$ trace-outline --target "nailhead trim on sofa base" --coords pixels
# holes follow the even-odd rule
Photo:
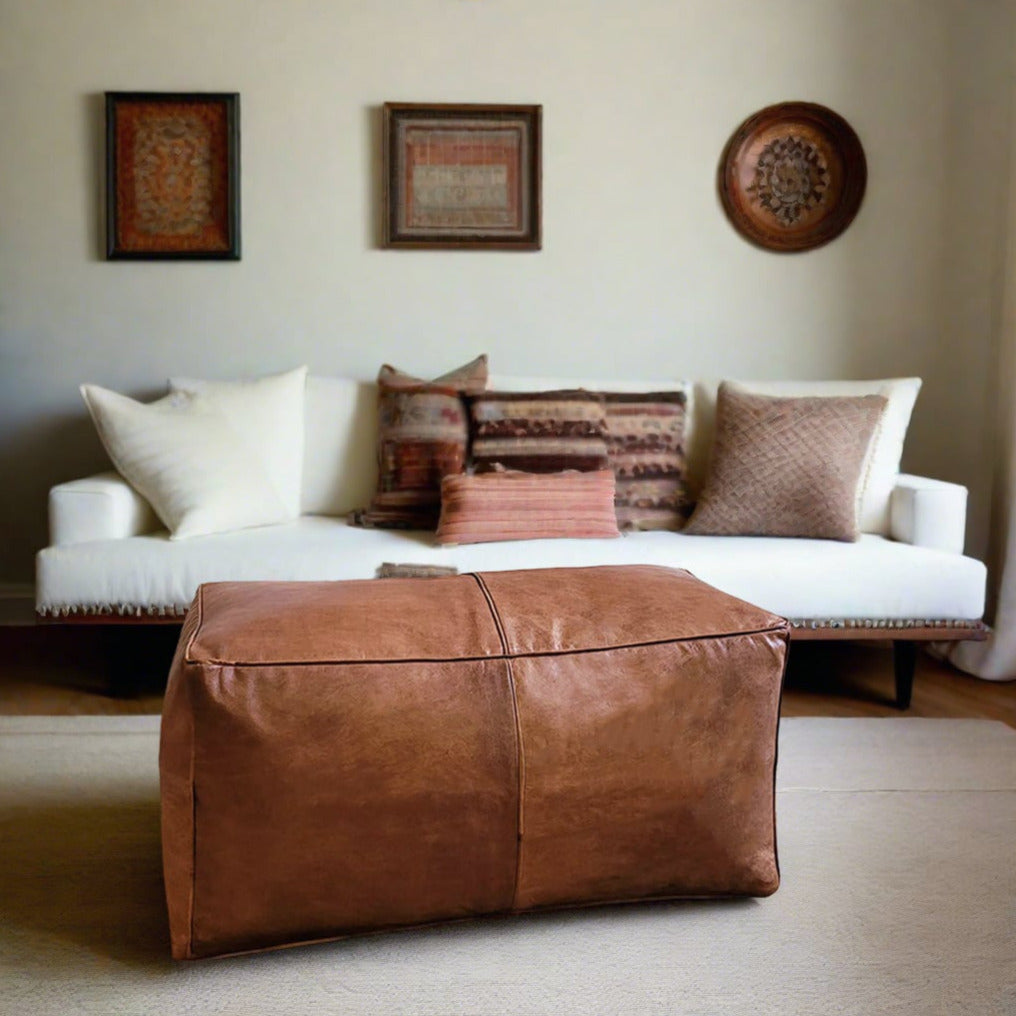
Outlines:
[[[981,640],[987,637],[988,630],[983,622],[967,619],[927,619],[831,618],[827,619],[791,618],[792,637],[798,639],[860,639]],[[38,621],[46,623],[180,623],[189,607],[176,605],[91,604],[42,607],[37,612]]]

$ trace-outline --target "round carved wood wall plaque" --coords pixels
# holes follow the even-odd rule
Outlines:
[[[724,208],[733,225],[743,236],[761,247],[774,251],[791,252],[813,249],[834,239],[846,229],[859,209],[866,187],[867,169],[863,148],[856,133],[840,115],[821,105],[802,102],[788,102],[767,107],[745,120],[732,135],[723,153],[719,173],[719,189]]]

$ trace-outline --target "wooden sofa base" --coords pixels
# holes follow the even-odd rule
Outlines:
[[[791,641],[891,641],[893,646],[895,706],[902,711],[908,709],[911,703],[916,665],[918,642],[982,641],[987,638],[988,628],[981,622],[934,621],[927,623],[895,624],[891,621],[865,621],[824,622],[791,621]],[[169,626],[180,629],[183,619],[177,616],[157,614],[125,615],[98,613],[77,613],[59,616],[37,615],[37,623],[47,625],[97,625],[137,632],[149,627],[164,629]],[[123,640],[109,640],[109,693],[117,698],[131,694],[135,669],[143,659],[136,638],[129,636]]]
[[[873,625],[869,627],[848,626],[806,627],[800,625],[791,627],[791,641],[892,641],[893,653],[895,695],[894,704],[901,711],[908,709],[911,703],[919,642],[981,640],[987,639],[988,629],[981,621],[966,624],[944,623],[909,627],[894,626],[887,622],[882,626]]]

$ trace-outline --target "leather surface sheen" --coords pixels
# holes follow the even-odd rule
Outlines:
[[[657,897],[770,894],[778,887],[774,808],[776,732],[788,636],[786,621],[711,588],[685,572],[648,565],[471,574],[445,578],[326,583],[223,583],[203,586],[183,628],[165,699],[160,755],[164,870],[174,958],[213,956],[484,914]]]

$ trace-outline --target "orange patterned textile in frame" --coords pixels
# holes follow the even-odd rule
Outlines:
[[[107,256],[111,258],[208,258],[235,259],[239,257],[238,166],[238,96],[227,93],[107,93]]]

